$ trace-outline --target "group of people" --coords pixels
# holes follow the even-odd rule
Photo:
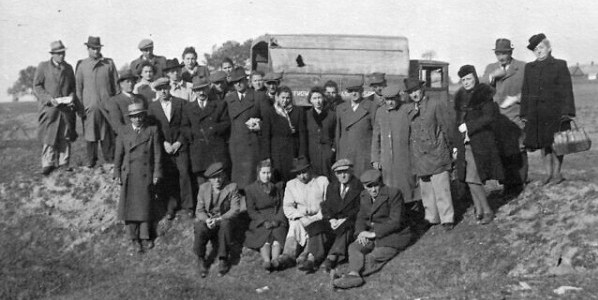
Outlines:
[[[163,217],[172,221],[176,216],[196,218],[194,246],[200,277],[207,276],[210,264],[205,248],[210,241],[219,260],[218,275],[226,274],[230,268],[231,246],[241,243],[260,252],[266,272],[297,266],[310,274],[321,266],[327,271],[348,260],[349,272],[333,281],[337,288],[351,288],[364,284],[363,277],[377,271],[412,241],[412,229],[439,225],[447,231],[453,229],[455,220],[451,190],[451,172],[468,187],[479,224],[488,224],[495,218],[482,185],[492,178],[503,183],[506,196],[521,192],[527,182],[527,151],[541,149],[548,173],[542,184],[558,184],[564,180],[561,174],[562,156],[556,156],[551,148],[554,133],[567,127],[575,111],[570,75],[565,61],[552,58],[550,42],[543,33],[530,37],[528,47],[538,59],[526,64],[512,58],[513,48],[509,39],[497,39],[494,50],[498,62],[488,65],[481,78],[472,65],[463,65],[458,72],[462,86],[454,96],[454,106],[426,94],[425,83],[417,78],[406,78],[403,84],[387,84],[384,72],[368,75],[372,95],[364,97],[364,79],[352,79],[345,85],[347,100],[342,99],[337,83],[329,81],[322,87],[314,87],[308,92],[309,109],[294,105],[292,89],[282,84],[282,73],[247,72],[226,58],[217,72],[197,63],[197,54],[191,46],[184,50],[180,61],[153,54],[153,41],[145,39],[139,43],[140,57],[132,61],[129,68],[118,75],[112,59],[102,57],[100,37],[89,37],[86,44],[90,57],[79,61],[75,70],[65,61],[65,47],[61,41],[51,43],[51,59],[38,65],[33,87],[41,105],[42,173],[47,176],[57,168],[69,172],[70,145],[76,138],[76,114],[82,119],[87,149],[87,168],[94,168],[98,160],[98,144],[107,163],[114,163],[114,178],[122,186],[118,217],[125,221],[133,251],[143,252],[154,247],[155,223]],[[243,215],[249,219],[249,226],[243,226]],[[246,230],[244,240],[238,233]]]

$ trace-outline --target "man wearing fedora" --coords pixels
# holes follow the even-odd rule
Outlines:
[[[192,88],[193,84],[188,82],[184,81],[181,76],[181,69],[183,65],[179,63],[177,58],[167,60],[166,65],[163,70],[163,71],[169,79],[171,88],[170,93],[173,96],[187,101],[191,101],[192,95]]]
[[[520,110],[521,94],[523,83],[525,66],[525,62],[517,60],[512,57],[513,49],[511,41],[505,38],[500,38],[496,40],[494,52],[496,56],[497,62],[489,64],[486,68],[481,81],[490,85],[496,89],[493,98],[499,107],[500,114],[497,123],[497,143],[505,170],[504,193],[508,195],[518,194],[523,188],[527,181],[528,165],[527,153],[523,145],[523,133],[524,123],[520,117]]]
[[[227,74],[223,71],[215,71],[209,75],[209,80],[211,83],[209,94],[209,99],[220,100],[224,100],[225,97],[228,91],[227,88]]]
[[[127,113],[128,106],[137,100],[142,101],[147,106],[147,101],[141,96],[132,93],[137,77],[129,68],[120,73],[118,81],[120,88],[120,93],[117,94],[109,99],[105,104],[106,111],[108,112],[110,124],[118,135],[118,130],[122,125],[126,125],[131,123]]]
[[[141,64],[146,61],[150,63],[154,68],[153,80],[164,76],[163,74],[163,70],[166,66],[167,59],[163,56],[156,55],[153,53],[154,49],[154,42],[150,39],[143,39],[139,42],[138,47],[142,54],[140,57],[134,60],[130,64],[130,68],[135,72],[139,73]]]
[[[373,93],[367,98],[376,104],[380,107],[385,105],[385,101],[381,91],[387,86],[386,78],[385,77],[385,73],[375,72],[369,75],[370,82],[369,85]]]
[[[92,168],[96,165],[98,158],[97,150],[99,142],[101,147],[104,160],[108,163],[112,163],[114,156],[114,132],[108,120],[108,115],[105,109],[105,103],[111,97],[119,92],[117,69],[112,59],[103,57],[101,53],[102,45],[99,37],[90,36],[85,44],[87,47],[89,57],[78,61],[76,69],[76,90],[77,98],[82,101],[86,115],[83,125],[84,138],[87,142],[87,167]]]
[[[149,104],[148,114],[161,131],[163,139],[163,151],[162,162],[164,174],[164,179],[161,183],[158,190],[158,196],[167,202],[167,219],[171,220],[175,218],[175,212],[179,207],[184,210],[188,217],[193,217],[194,213],[194,202],[190,174],[187,135],[187,125],[184,121],[184,110],[186,101],[170,95],[170,84],[167,78],[162,77],[154,81],[152,87],[156,92],[156,100]]]
[[[85,117],[83,107],[75,95],[75,76],[72,66],[65,61],[66,48],[60,40],[50,43],[50,49],[51,59],[40,63],[36,70],[33,82],[34,92],[40,104],[39,131],[43,144],[42,151],[42,175],[48,175],[57,167],[66,170],[70,170],[69,164],[71,145],[77,138],[76,127],[76,112],[83,120]]]
[[[215,162],[208,167],[203,175],[209,180],[200,186],[198,195],[197,212],[197,221],[194,225],[194,251],[198,259],[198,270],[199,274],[202,278],[206,277],[208,272],[210,263],[207,259],[206,254],[206,246],[209,241],[212,241],[212,247],[219,260],[219,272],[218,276],[222,276],[228,272],[230,268],[229,257],[231,246],[233,242],[232,237],[232,233],[233,223],[240,210],[240,203],[241,199],[236,183],[229,181],[224,171],[224,165],[219,162]]]
[[[162,153],[159,133],[159,129],[154,126],[149,126],[146,119],[146,108],[144,102],[138,99],[127,107],[127,112],[130,123],[119,128],[115,157],[114,178],[121,186],[120,200],[118,207],[118,213],[119,219],[124,220],[127,227],[128,235],[132,242],[131,247],[133,251],[140,252],[154,247],[153,241],[156,237],[154,223],[159,217],[156,213],[159,209],[154,196],[155,186],[162,177],[161,157]]]
[[[210,82],[204,77],[194,77],[192,100],[184,106],[184,120],[189,130],[189,154],[191,162],[192,171],[199,187],[207,179],[202,175],[208,167],[216,162],[221,162],[224,166],[226,174],[229,174],[230,166],[227,143],[230,131],[230,121],[226,102],[210,98]]]

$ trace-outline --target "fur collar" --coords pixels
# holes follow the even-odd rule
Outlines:
[[[479,109],[485,102],[493,101],[493,97],[495,90],[490,86],[484,83],[478,83],[474,88],[470,95],[470,99],[468,104],[463,103],[468,96],[467,94],[468,92],[463,88],[459,89],[455,96],[455,109],[459,111],[467,110],[472,109]]]

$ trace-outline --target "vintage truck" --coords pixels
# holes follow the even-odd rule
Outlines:
[[[310,105],[306,99],[309,89],[314,86],[322,86],[328,79],[338,82],[341,93],[350,78],[363,77],[365,84],[365,93],[371,93],[369,88],[368,75],[374,72],[385,72],[388,84],[398,84],[403,85],[403,79],[408,76],[417,77],[426,82],[425,87],[428,94],[434,94],[444,100],[449,101],[448,63],[439,61],[425,60],[410,60],[408,42],[407,38],[399,36],[337,35],[310,34],[298,35],[267,34],[254,39],[251,49],[251,69],[265,72],[284,72],[282,84],[289,86],[294,92],[294,100],[297,105],[306,106]]]

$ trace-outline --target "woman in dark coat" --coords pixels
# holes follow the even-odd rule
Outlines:
[[[489,206],[483,185],[486,180],[493,179],[499,180],[503,179],[503,170],[492,126],[497,118],[498,108],[493,101],[493,89],[489,86],[479,82],[475,68],[470,65],[463,65],[458,72],[463,87],[455,95],[456,124],[458,131],[454,134],[455,140],[454,144],[457,149],[457,160],[456,165],[458,178],[469,185],[476,212],[476,218],[483,224],[490,223],[495,215]]]
[[[251,220],[249,225],[249,229],[246,233],[245,246],[254,249],[259,249],[263,260],[263,266],[268,272],[278,266],[273,266],[271,262],[276,262],[278,257],[282,251],[288,227],[288,223],[283,211],[282,205],[283,193],[282,182],[275,184],[271,183],[272,170],[271,163],[267,161],[263,161],[258,164],[257,171],[257,176],[258,180],[246,187],[247,212]]]
[[[315,87],[310,90],[307,99],[312,104],[312,108],[307,111],[306,116],[306,123],[308,139],[308,152],[313,172],[317,175],[325,176],[332,180],[331,167],[335,157],[334,146],[336,119],[335,113],[330,107],[325,104],[325,91],[319,87]]]
[[[548,175],[542,182],[547,185],[552,180],[556,185],[564,180],[561,174],[561,168],[564,156],[556,156],[552,149],[554,134],[559,131],[569,129],[569,120],[575,116],[575,109],[571,78],[566,61],[552,58],[550,43],[543,33],[530,37],[528,48],[533,51],[537,58],[535,61],[526,64],[525,68],[521,102],[521,110],[520,114],[525,123],[525,136],[524,145],[529,149],[534,150],[541,149],[543,159]]]
[[[291,172],[294,158],[306,156],[306,148],[307,140],[305,120],[305,110],[294,106],[292,102],[292,91],[287,86],[282,86],[277,89],[275,103],[272,111],[263,115],[262,128],[262,160],[267,159],[271,159],[273,168],[279,172],[275,178],[275,182],[282,181],[287,182],[295,177]]]

